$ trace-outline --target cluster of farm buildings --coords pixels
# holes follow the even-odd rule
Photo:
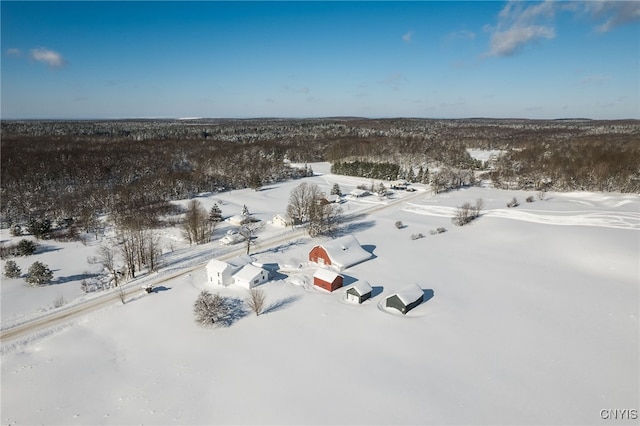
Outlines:
[[[352,266],[371,259],[373,255],[362,247],[356,238],[351,234],[316,246],[311,249],[308,256],[310,262],[319,266],[313,276],[313,285],[329,292],[333,292],[343,287],[344,277],[340,272]],[[227,261],[212,259],[206,265],[208,283],[225,287],[232,285],[250,289],[269,281],[278,269],[278,265],[257,263],[248,255],[242,255]],[[423,302],[424,294],[423,289],[413,283],[385,299],[385,307],[394,308],[404,314]],[[372,297],[373,288],[367,281],[359,280],[345,289],[345,296],[347,301],[360,304]]]

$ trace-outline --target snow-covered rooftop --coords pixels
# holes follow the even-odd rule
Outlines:
[[[416,284],[411,284],[401,289],[395,294],[402,302],[405,305],[412,303],[418,299],[423,297],[424,293],[422,289]]]
[[[357,281],[352,287],[349,287],[354,290],[361,296],[368,293],[372,291],[372,288],[368,281],[363,280],[359,280],[361,281]]]
[[[331,264],[341,270],[345,269],[351,266],[369,259],[373,256],[370,253],[362,248],[358,240],[352,235],[348,235],[319,245],[326,251],[331,261]]]
[[[322,280],[330,283],[334,281],[340,274],[334,271],[327,269],[318,269],[314,274],[313,276]]]
[[[234,279],[247,282],[251,281],[262,272],[262,268],[249,263],[243,266],[239,271],[234,274]]]

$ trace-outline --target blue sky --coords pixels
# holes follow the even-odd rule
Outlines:
[[[3,119],[32,118],[247,117],[312,117],[335,116],[458,118],[469,117],[509,117],[542,118],[586,117],[599,119],[640,118],[640,2],[430,2],[1,2],[1,115]]]

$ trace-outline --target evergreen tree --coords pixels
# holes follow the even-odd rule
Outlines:
[[[427,167],[424,171],[422,180],[420,182],[424,184],[428,184],[430,181],[430,177],[429,170]]]
[[[221,210],[217,203],[215,203],[212,207],[209,214],[209,219],[211,222],[218,223],[222,221],[223,219]]]
[[[27,229],[32,235],[39,239],[44,238],[51,230],[51,224],[50,220],[46,218],[42,220],[32,219],[29,222]]]
[[[407,180],[412,183],[415,182],[415,176],[414,172],[413,167],[409,167],[407,175]]]
[[[242,212],[241,214],[246,218],[247,217],[250,215],[248,208],[246,205],[243,205]]]
[[[250,175],[249,182],[249,186],[251,189],[258,190],[262,187],[262,180],[258,173],[253,173]]]
[[[37,247],[35,243],[33,241],[25,239],[23,239],[18,243],[17,248],[17,254],[20,256],[28,256],[34,253],[35,253]]]
[[[8,260],[5,264],[5,268],[4,275],[8,278],[19,278],[21,274],[21,270],[18,266],[15,261],[11,260]]]
[[[331,195],[336,195],[340,196],[341,194],[341,190],[337,182],[333,186],[331,191]]]
[[[27,283],[31,285],[44,285],[48,284],[52,281],[53,277],[53,273],[48,266],[38,261],[36,261],[30,266],[26,280]]]
[[[416,176],[416,182],[423,183],[424,175],[424,170],[422,166],[420,166],[418,173]]]

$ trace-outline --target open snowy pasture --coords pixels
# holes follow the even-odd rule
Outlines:
[[[324,239],[299,238],[271,247],[257,245],[251,252],[257,261],[282,265],[276,279],[260,286],[267,298],[265,313],[257,317],[245,307],[237,310],[228,327],[202,328],[194,323],[193,302],[204,288],[236,300],[246,300],[249,291],[236,287],[220,288],[207,285],[205,268],[199,268],[163,284],[156,293],[139,295],[92,313],[45,337],[4,344],[2,356],[2,424],[559,424],[607,424],[600,415],[602,409],[637,409],[639,398],[640,197],[615,194],[546,194],[544,201],[524,202],[533,193],[472,188],[434,196],[424,190],[394,204],[393,200],[348,201],[342,205],[353,219],[342,226],[342,234],[353,234],[373,258],[343,271],[345,289],[362,279],[373,286],[372,298],[360,305],[346,302],[344,288],[330,293],[311,285],[316,267],[308,262],[307,252]],[[219,201],[224,215],[238,214],[244,204],[263,221],[285,210],[290,190],[301,182],[294,180],[260,192],[245,190],[200,197],[206,208]],[[412,282],[424,289],[425,301],[405,315],[385,307],[385,298]],[[211,242],[206,249],[179,247],[165,255],[165,269],[179,269],[211,257],[220,247]],[[482,198],[485,204],[479,218],[462,228],[450,221],[458,205]],[[337,182],[345,193],[357,186],[356,179],[326,174],[309,178],[328,191]],[[514,196],[521,202],[515,209],[505,207]],[[632,424],[631,420],[615,420],[615,424]],[[436,228],[446,228],[446,232],[431,235]],[[3,312],[7,304],[3,281]],[[197,253],[183,261],[190,249]],[[62,257],[67,248],[53,252]]]

